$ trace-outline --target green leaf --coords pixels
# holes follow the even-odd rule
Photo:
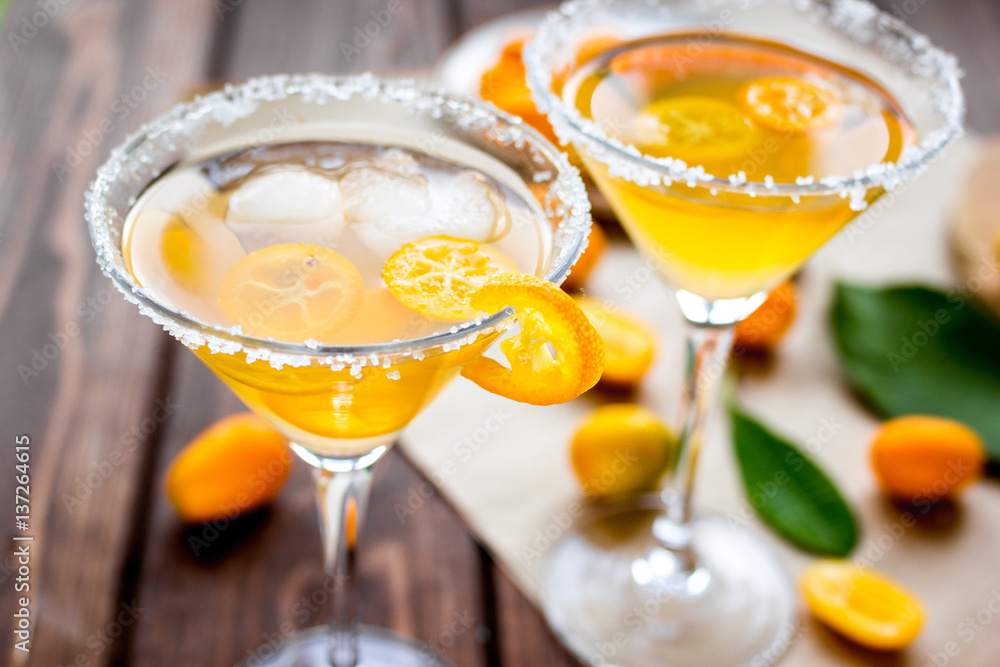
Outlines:
[[[838,284],[832,311],[833,331],[842,368],[852,386],[881,416],[890,417],[918,413],[940,415],[958,420],[977,430],[984,439],[992,462],[1000,462],[1000,327],[992,318],[963,296],[955,293],[949,295],[926,287],[907,286],[878,289]]]
[[[823,471],[795,446],[776,435],[736,406],[730,405],[734,447],[748,500],[763,521],[789,542],[804,550],[822,555],[842,557],[850,553],[858,539],[857,522],[852,511],[836,487]]]

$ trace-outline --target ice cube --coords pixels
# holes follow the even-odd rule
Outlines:
[[[276,243],[290,242],[310,243],[336,249],[346,224],[338,185],[334,180],[303,168],[290,167],[268,172],[250,178],[230,196],[226,217],[227,227],[234,232],[248,253]]]
[[[227,221],[234,224],[304,224],[325,222],[342,227],[343,222],[341,197],[337,183],[331,179],[303,168],[285,168],[280,170],[268,171],[245,182],[230,196]]]
[[[510,214],[498,189],[479,174],[471,171],[462,171],[453,182],[447,216],[443,222],[443,229],[442,233],[461,238],[481,242],[498,240],[509,231],[511,224]]]
[[[375,222],[389,218],[418,216],[427,213],[431,206],[431,201],[427,178],[419,174],[409,175],[376,167],[365,166],[356,168],[345,174],[340,181],[344,212],[348,220],[355,222]]]
[[[397,148],[391,148],[384,151],[378,159],[378,166],[382,166],[397,173],[405,175],[413,175],[418,173],[419,168],[419,164],[413,153]]]

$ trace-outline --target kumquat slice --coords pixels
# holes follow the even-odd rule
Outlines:
[[[283,243],[265,247],[240,259],[225,276],[220,289],[219,304],[224,315],[249,335],[293,342],[324,338],[350,321],[360,308],[364,290],[362,277],[355,266],[339,253],[324,247],[305,243]]]
[[[909,644],[918,634],[923,622],[924,612],[923,607],[915,595],[897,583],[872,569],[850,561],[820,560],[807,567],[800,577],[800,589],[812,614],[820,621],[847,638],[870,648],[882,650],[897,650]]]
[[[649,105],[638,114],[635,121],[635,131],[638,138],[640,150],[656,157],[673,157],[692,164],[729,160],[739,157],[758,143],[759,135],[746,116],[736,105],[726,101],[697,95],[664,98]]]
[[[404,305],[425,316],[450,321],[465,321],[473,319],[483,313],[469,305],[471,296],[493,276],[503,273],[516,272],[518,268],[512,259],[488,245],[447,236],[433,236],[419,239],[403,246],[388,259],[383,270],[383,278],[390,292]]]
[[[740,103],[753,120],[778,131],[803,133],[831,126],[839,121],[843,113],[843,104],[837,91],[828,86],[802,78],[789,76],[777,76],[758,79],[750,82],[741,90]]]
[[[549,405],[569,401],[594,386],[602,374],[605,354],[603,340],[575,301],[558,287],[538,277],[524,274],[502,274],[492,278],[471,297],[469,306],[483,312],[494,313],[511,306],[520,328],[519,332],[501,341],[498,347],[509,363],[509,368],[489,357],[477,357],[462,370],[462,375],[486,390],[507,398],[536,405]]]

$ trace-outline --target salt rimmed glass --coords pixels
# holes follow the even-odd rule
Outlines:
[[[129,210],[147,186],[176,164],[247,148],[293,141],[325,140],[400,146],[485,172],[538,207],[538,224],[551,226],[552,248],[538,274],[559,285],[583,251],[590,226],[589,207],[581,177],[556,148],[532,128],[490,106],[408,81],[381,80],[371,76],[284,75],[254,79],[178,106],[130,136],[100,168],[86,198],[86,217],[100,267],[127,299],[188,348],[280,371],[327,369],[331,372],[394,374],[407,364],[420,364],[466,349],[478,353],[513,322],[509,309],[418,339],[348,347],[287,343],[244,336],[237,327],[229,329],[202,322],[163,303],[138,284],[126,267],[122,251],[123,229]],[[288,440],[293,451],[313,467],[323,536],[324,562],[332,594],[325,627],[296,632],[278,646],[266,645],[246,662],[253,665],[447,665],[432,649],[383,629],[359,624],[353,573],[354,547],[348,536],[348,511],[353,504],[358,527],[367,501],[372,465],[386,452],[398,434],[398,429],[341,447],[337,443]]]
[[[558,137],[609,178],[710,207],[738,203],[763,215],[801,211],[846,200],[850,210],[843,224],[883,194],[921,173],[961,132],[964,108],[957,60],[893,17],[860,0],[572,0],[547,16],[524,51],[528,82],[537,107],[547,115]],[[593,665],[710,665],[767,664],[777,659],[791,643],[796,626],[794,589],[778,560],[759,538],[719,517],[691,510],[694,478],[707,415],[729,355],[734,325],[761,304],[768,289],[798,266],[745,294],[699,294],[678,280],[669,257],[656,257],[635,233],[632,238],[669,285],[688,324],[687,392],[681,418],[681,444],[662,498],[665,507],[643,532],[626,543],[607,539],[607,525],[625,520],[620,513],[577,529],[552,548],[542,575],[543,611],[558,635],[581,660]],[[668,157],[653,157],[608,135],[599,124],[586,119],[553,88],[553,74],[575,71],[581,44],[589,37],[611,34],[624,41],[684,31],[709,35],[742,35],[787,44],[869,75],[899,102],[916,132],[915,144],[905,147],[896,163],[875,163],[846,174],[781,183],[767,177],[749,181],[745,173],[711,174],[701,167]]]

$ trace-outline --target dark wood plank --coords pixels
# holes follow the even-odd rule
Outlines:
[[[524,597],[507,575],[498,568],[494,568],[494,577],[498,615],[498,651],[501,665],[544,665],[548,667],[575,667],[580,664],[558,641],[552,633],[540,611]]]
[[[217,535],[213,529],[183,529],[164,499],[162,478],[169,461],[190,438],[214,419],[238,409],[238,402],[224,386],[190,354],[182,354],[172,385],[181,405],[165,431],[162,451],[157,460],[153,509],[149,521],[139,597],[144,610],[137,626],[128,662],[143,665],[228,665],[292,629],[320,624],[324,597],[319,535],[308,468],[300,462],[273,509],[224,527]],[[394,508],[407,502],[410,491],[424,489],[425,481],[397,454],[391,453],[377,465],[370,512],[359,541],[359,572],[365,622],[388,627],[433,645],[457,665],[486,665],[485,651],[475,632],[484,619],[478,547],[456,516],[435,494],[402,523]],[[354,28],[379,17],[389,4],[382,0],[358,3],[266,2],[250,0],[226,17],[228,52],[213,55],[211,76],[232,80],[281,71],[342,71],[371,68],[390,71],[428,64],[451,38],[446,4],[404,1],[368,46],[348,62],[339,44],[354,37]],[[190,541],[193,536],[210,543],[195,554]]]
[[[5,206],[0,211],[0,339],[0,367],[4,380],[0,414],[4,440],[0,503],[3,557],[9,557],[12,546],[12,444],[14,433],[30,433],[33,441],[31,534],[36,537],[31,565],[31,607],[35,621],[31,657],[17,651],[14,658],[32,665],[108,664],[115,652],[122,576],[130,558],[137,497],[141,497],[142,474],[162,419],[153,418],[161,387],[163,335],[123,300],[97,270],[82,219],[82,194],[103,156],[128,131],[165,108],[200,69],[210,8],[200,2],[152,0],[128,3],[86,2],[64,4],[35,31],[19,29],[39,11],[40,5],[24,0],[13,7],[4,27],[26,37],[15,53],[5,52],[0,69],[5,108],[0,156]],[[0,654],[11,655],[11,614],[15,591],[6,581],[0,589]],[[128,100],[127,113],[114,112],[113,104]],[[151,433],[135,435],[145,422]],[[147,66],[159,73],[149,79]],[[71,149],[80,159],[66,159]],[[4,48],[13,48],[5,33]]]
[[[559,2],[547,2],[543,0],[459,0],[458,24],[459,28],[463,32],[504,14],[540,6],[550,8],[558,6]]]
[[[265,0],[247,0],[245,7],[246,15],[234,43],[226,78],[241,79],[256,75],[295,71],[310,71],[345,73],[370,70],[380,73],[407,72],[429,67],[437,56],[453,38],[453,21],[449,3],[439,0],[432,2],[421,0],[366,0],[354,2],[316,2],[309,0],[288,0],[278,3]]]

